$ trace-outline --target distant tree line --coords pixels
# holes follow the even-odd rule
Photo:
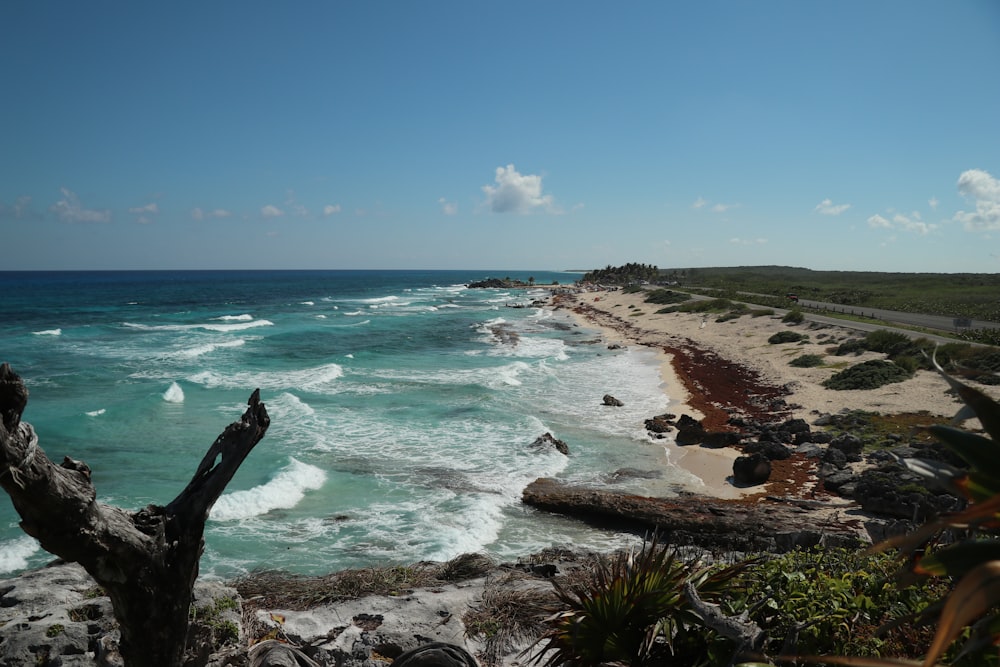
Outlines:
[[[645,281],[653,283],[660,280],[660,270],[654,265],[635,263],[629,263],[619,267],[608,266],[603,269],[597,269],[586,273],[583,277],[583,281],[604,284],[628,285]]]

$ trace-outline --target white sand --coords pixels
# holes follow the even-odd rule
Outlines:
[[[786,398],[794,416],[812,423],[819,415],[836,413],[844,409],[873,411],[886,414],[928,412],[928,423],[942,423],[952,418],[963,405],[958,398],[948,392],[947,382],[933,371],[918,371],[912,379],[874,389],[837,391],[827,389],[820,384],[841,368],[885,356],[874,353],[837,357],[826,353],[845,339],[864,335],[845,326],[833,326],[805,323],[792,326],[780,322],[783,311],[774,316],[752,317],[748,315],[722,323],[714,321],[719,316],[683,313],[654,314],[664,306],[644,303],[645,294],[616,292],[581,293],[576,299],[579,303],[617,317],[632,326],[623,332],[577,316],[584,326],[598,328],[609,343],[631,344],[654,341],[689,340],[698,347],[712,351],[722,357],[756,370],[764,382],[789,388],[792,392]],[[739,496],[741,492],[726,481],[732,473],[732,461],[740,454],[734,449],[711,449],[670,445],[670,460],[702,480],[705,487],[690,490],[725,498]],[[689,394],[674,371],[669,355],[664,354],[661,369],[665,392],[676,406],[670,411],[699,419],[704,416],[688,406]],[[767,341],[775,332],[790,329],[809,335],[809,343],[771,345]],[[798,368],[788,365],[791,360],[804,354],[825,355],[824,367]],[[1000,387],[974,386],[995,398],[1000,398]],[[979,427],[974,420],[966,426]]]

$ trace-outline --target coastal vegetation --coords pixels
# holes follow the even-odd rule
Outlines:
[[[701,287],[726,291],[778,295],[793,293],[802,298],[845,305],[993,321],[1000,321],[1000,274],[883,273],[879,272],[821,271],[785,266],[755,266],[751,267],[719,267],[664,270],[663,277],[679,280],[684,287]]]
[[[608,265],[602,269],[595,269],[584,274],[580,281],[608,285],[617,285],[621,286],[642,283],[653,283],[661,280],[661,271],[653,264],[629,263],[621,266]]]

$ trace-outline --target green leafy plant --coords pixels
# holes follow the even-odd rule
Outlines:
[[[538,640],[534,662],[547,667],[563,666],[588,667],[611,663],[620,663],[636,667],[660,665],[684,653],[683,664],[696,664],[708,654],[710,633],[704,630],[683,589],[689,582],[702,600],[717,600],[723,595],[735,577],[747,567],[749,561],[725,568],[709,567],[680,560],[674,551],[654,542],[646,542],[637,552],[622,552],[609,559],[601,559],[589,578],[569,584],[555,582],[556,603],[547,622],[548,628]]]

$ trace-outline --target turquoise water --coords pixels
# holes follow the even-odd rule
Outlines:
[[[609,350],[565,314],[542,307],[509,308],[547,297],[547,290],[467,290],[465,283],[492,276],[528,279],[525,272],[398,271],[291,271],[283,272],[110,272],[0,273],[0,361],[9,361],[32,392],[24,418],[36,427],[42,447],[55,462],[67,455],[90,464],[99,499],[128,509],[169,502],[180,492],[216,436],[242,413],[250,393],[258,386],[273,422],[264,440],[255,448],[212,511],[201,572],[226,577],[257,568],[282,568],[301,573],[323,573],[347,567],[446,559],[474,550],[509,559],[553,544],[605,548],[621,544],[624,536],[532,510],[520,504],[522,488],[539,476],[556,476],[579,483],[607,484],[607,473],[623,467],[665,471],[660,480],[636,479],[616,486],[638,492],[664,492],[685,479],[669,467],[664,448],[645,437],[643,420],[668,408],[654,359],[647,349]],[[52,559],[18,528],[16,514],[6,496],[0,500],[0,574],[38,566]],[[547,431],[569,443],[571,456],[531,448],[532,441]],[[573,274],[534,272],[537,282],[572,283]],[[603,408],[599,403],[606,392],[624,400],[624,409]]]

